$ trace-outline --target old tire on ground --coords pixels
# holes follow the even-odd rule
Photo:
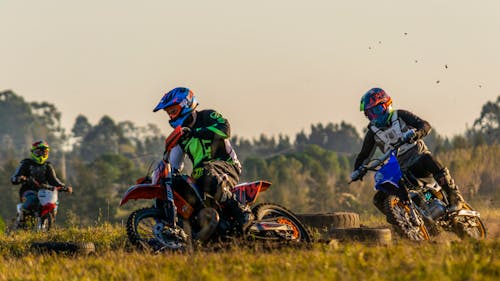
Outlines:
[[[339,228],[333,229],[329,231],[328,235],[330,239],[336,239],[340,241],[349,241],[372,242],[384,245],[392,245],[392,236],[390,228],[372,228],[362,227],[360,228]]]
[[[318,229],[320,231],[328,231],[332,229],[339,228],[360,228],[360,219],[359,214],[350,212],[334,212],[332,213],[306,214],[298,214],[297,217],[305,224],[310,227]]]
[[[91,242],[35,242],[31,244],[30,248],[33,252],[42,253],[49,253],[51,252],[69,254],[83,254],[87,255],[88,254],[95,253],[95,244]]]

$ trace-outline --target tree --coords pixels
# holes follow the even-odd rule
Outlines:
[[[0,126],[0,135],[3,139],[6,135],[12,142],[16,151],[24,152],[28,150],[28,145],[32,143],[32,127],[35,121],[35,118],[32,113],[30,105],[21,97],[17,95],[11,90],[0,92],[0,119],[2,122],[2,126]],[[19,157],[22,153],[18,153]]]
[[[122,129],[108,116],[103,116],[97,125],[92,127],[88,133],[83,138],[79,151],[80,157],[86,161],[92,161],[101,155],[108,153],[115,154],[120,154],[120,145],[130,143],[124,137]]]
[[[496,102],[487,102],[482,108],[481,113],[479,118],[475,120],[473,129],[477,133],[483,134],[483,140],[490,144],[499,143],[500,135],[500,96],[498,96]]]

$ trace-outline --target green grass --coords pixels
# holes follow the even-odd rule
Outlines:
[[[390,246],[386,246],[349,242],[326,244],[315,244],[308,248],[286,248],[267,250],[257,247],[223,249],[216,251],[198,251],[192,254],[166,253],[155,255],[136,250],[127,243],[126,235],[123,226],[105,224],[100,226],[80,228],[57,229],[47,234],[24,232],[15,233],[11,235],[0,235],[0,280],[167,280],[316,280],[500,280],[500,238],[489,238],[483,241],[454,241],[415,243],[399,240]],[[42,241],[61,241],[92,242],[96,243],[96,253],[92,255],[37,254],[28,250],[31,243]]]

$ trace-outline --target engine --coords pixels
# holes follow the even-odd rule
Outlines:
[[[436,198],[432,198],[425,203],[425,208],[428,216],[429,216],[434,220],[439,218],[445,214],[446,212],[446,206],[444,202]]]

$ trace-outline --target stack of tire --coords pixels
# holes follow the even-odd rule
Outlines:
[[[332,240],[345,241],[353,241],[368,242],[385,245],[390,245],[392,242],[391,232],[389,228],[370,228],[363,226],[361,227],[359,214],[351,212],[334,212],[330,213],[308,214],[298,214],[297,216],[304,224],[310,228],[312,233],[315,233],[319,242],[328,242]]]

